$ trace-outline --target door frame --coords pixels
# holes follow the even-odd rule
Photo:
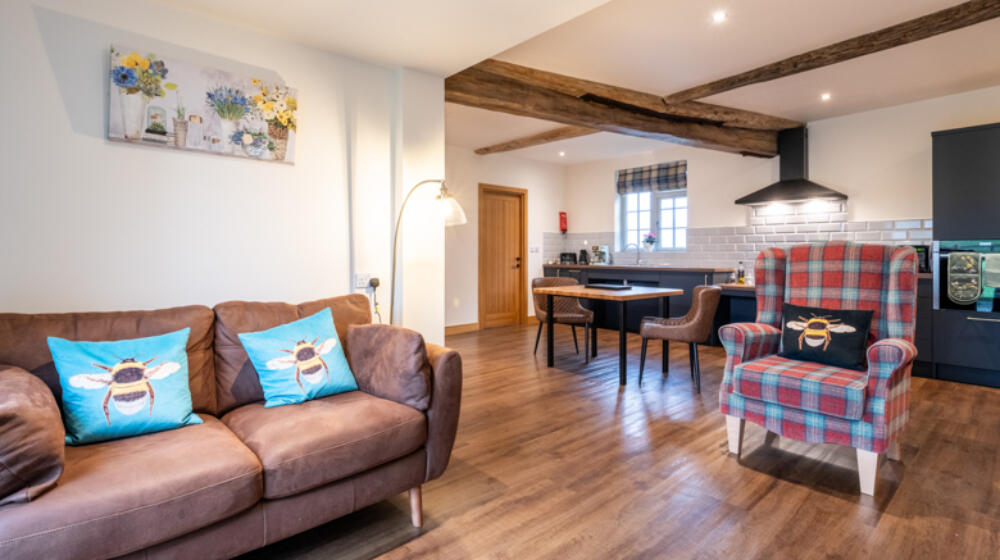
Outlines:
[[[527,242],[528,232],[527,197],[528,193],[526,189],[496,185],[484,183],[479,183],[477,197],[477,250],[478,254],[477,275],[478,320],[480,329],[484,328],[485,322],[483,274],[484,264],[484,253],[482,249],[483,237],[483,220],[479,219],[484,193],[491,193],[518,196],[520,205],[521,239],[520,253],[522,258],[518,283],[517,310],[517,322],[522,324],[527,322],[527,307],[526,294],[528,282],[527,277],[527,265],[528,257]]]

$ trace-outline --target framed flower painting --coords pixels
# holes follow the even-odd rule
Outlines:
[[[282,84],[272,83],[253,77],[240,77],[227,72],[158,56],[142,50],[112,45],[110,51],[110,83],[108,135],[110,140],[287,163],[294,163],[298,105],[297,91]]]

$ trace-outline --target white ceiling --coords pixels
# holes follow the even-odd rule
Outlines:
[[[958,4],[958,0],[842,0],[821,2],[797,0],[614,0],[495,56],[509,62],[653,93],[666,94],[736,73]],[[711,102],[778,115],[806,122],[1000,84],[1000,20],[995,20],[901,47],[785,78],[735,90],[705,99]],[[476,148],[544,130],[537,120],[473,110],[457,111],[448,107],[447,142]],[[649,140],[629,144],[613,134],[598,134],[511,153],[549,161],[553,152],[567,151],[566,163],[578,161],[572,146],[585,145],[589,153],[601,153],[601,142],[607,146],[607,157],[621,155],[621,150],[649,151]],[[729,17],[721,26],[711,23],[711,13],[724,8]],[[831,92],[832,100],[824,103],[819,97],[822,92]]]
[[[183,8],[273,35],[352,57],[389,66],[411,67],[444,76],[454,73],[603,4],[604,0],[312,0],[159,0],[165,5]]]

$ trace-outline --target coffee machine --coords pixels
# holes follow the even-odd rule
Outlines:
[[[591,247],[592,257],[589,264],[598,265],[606,265],[611,264],[611,254],[607,245],[595,245]]]

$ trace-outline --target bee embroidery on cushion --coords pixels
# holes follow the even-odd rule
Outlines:
[[[89,389],[99,389],[107,387],[108,391],[103,401],[102,407],[109,427],[110,425],[109,403],[113,401],[116,409],[124,415],[133,415],[142,409],[147,399],[149,403],[149,413],[152,414],[155,395],[150,379],[162,379],[179,370],[181,366],[176,362],[165,362],[153,367],[147,366],[158,358],[154,357],[144,362],[131,358],[124,359],[112,367],[99,364],[92,364],[108,373],[82,374],[74,375],[69,380],[71,386]]]
[[[813,316],[809,319],[799,316],[800,321],[788,321],[787,326],[794,330],[803,331],[798,340],[799,350],[803,349],[803,341],[811,347],[823,346],[823,351],[827,350],[831,340],[831,333],[849,333],[856,332],[856,328],[848,325],[838,324],[841,319],[831,319],[827,316]]]
[[[321,356],[330,352],[337,344],[337,338],[329,338],[317,346],[318,337],[311,342],[299,339],[292,350],[280,350],[291,355],[272,359],[266,364],[269,369],[280,370],[295,366],[296,370],[296,381],[302,391],[306,392],[302,384],[301,377],[312,384],[320,383],[323,371],[329,379],[329,368]]]

